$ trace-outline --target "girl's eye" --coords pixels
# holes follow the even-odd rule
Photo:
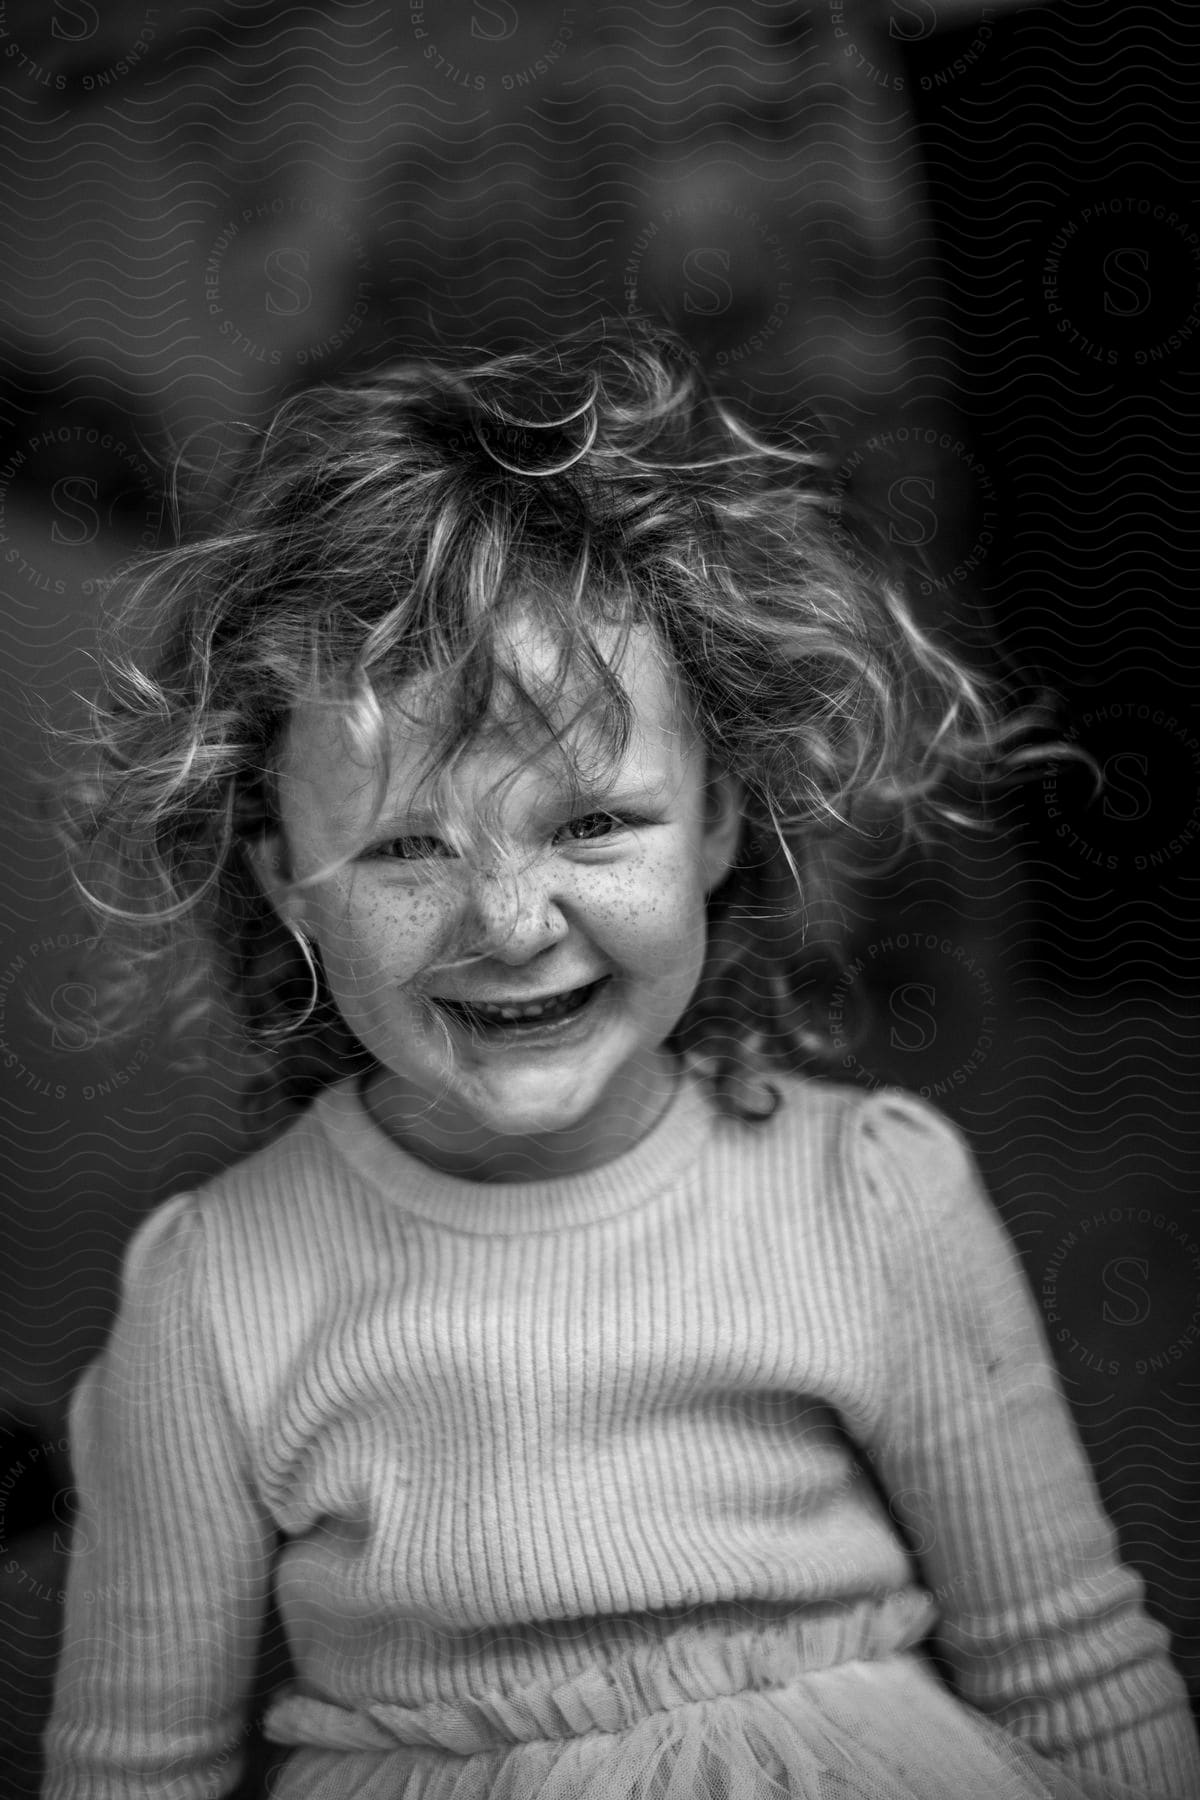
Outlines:
[[[453,858],[457,854],[444,840],[432,835],[411,834],[398,836],[382,841],[370,854],[374,857],[401,862],[414,863],[437,859]],[[621,817],[602,810],[570,819],[560,830],[559,835],[576,844],[599,844],[628,828],[644,822],[638,819]]]
[[[432,836],[411,835],[396,837],[380,844],[373,854],[394,860],[413,861],[452,856],[455,852],[442,840]]]
[[[574,842],[595,842],[602,841],[634,821],[626,820],[604,812],[596,812],[571,820],[564,828]]]

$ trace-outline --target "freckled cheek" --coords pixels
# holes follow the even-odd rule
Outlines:
[[[356,896],[351,904],[328,910],[325,925],[318,932],[331,982],[370,998],[378,995],[381,987],[392,989],[414,978],[436,960],[447,933],[446,908],[423,897],[384,895],[369,899]]]
[[[664,859],[641,871],[642,879],[625,887],[617,886],[606,895],[603,903],[592,907],[591,924],[617,958],[652,979],[675,982],[685,970],[698,976],[705,949],[707,910],[702,881],[688,879],[677,859]]]

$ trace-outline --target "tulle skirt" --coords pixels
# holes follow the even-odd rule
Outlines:
[[[354,1708],[323,1700],[300,1684],[274,1701],[263,1724],[268,1739],[298,1746],[271,1778],[272,1800],[1139,1800],[1121,1784],[1088,1781],[1087,1789],[950,1693],[913,1641],[922,1626],[910,1593],[870,1602],[780,1611],[775,1617],[683,1616],[638,1633],[630,1620],[627,1639],[564,1681],[558,1673],[415,1708],[378,1701]]]

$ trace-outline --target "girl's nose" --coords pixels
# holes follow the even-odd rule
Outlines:
[[[480,872],[472,884],[472,919],[477,950],[501,962],[519,964],[532,959],[564,938],[569,927],[558,897],[551,890],[550,884],[527,870],[521,874]]]

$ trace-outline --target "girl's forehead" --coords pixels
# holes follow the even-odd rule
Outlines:
[[[358,706],[318,699],[301,703],[291,715],[280,768],[285,786],[298,779],[310,790],[315,784],[339,805],[360,794],[377,796],[381,763],[386,759],[389,795],[406,796],[438,774],[447,735],[455,722],[447,705],[447,677],[436,672],[424,672],[381,694],[367,721]],[[504,765],[523,759],[548,771],[569,764],[581,772],[612,763],[611,748],[601,724],[605,713],[588,708],[596,696],[596,675],[584,666],[563,668],[558,641],[534,618],[520,615],[504,633],[490,709],[470,730],[468,753],[477,752],[500,774]],[[595,643],[628,697],[632,725],[623,764],[664,776],[687,762],[697,740],[667,658],[650,628],[637,624],[620,633],[615,627],[596,630]],[[532,698],[542,715],[531,711],[522,694]]]
[[[497,635],[496,678],[488,714],[479,721],[479,734],[532,740],[549,725],[561,734],[586,721],[598,689],[598,674],[576,648],[574,656],[535,614],[521,612]],[[679,735],[681,710],[673,668],[650,627],[636,623],[623,629],[612,625],[598,626],[591,635],[596,649],[628,698],[635,723],[644,731]],[[414,717],[419,729],[435,733],[444,727],[445,680],[438,673],[416,676],[396,692],[396,711]]]

